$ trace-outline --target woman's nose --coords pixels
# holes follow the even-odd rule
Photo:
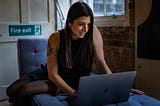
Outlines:
[[[84,32],[88,32],[88,25],[84,25],[82,31]]]

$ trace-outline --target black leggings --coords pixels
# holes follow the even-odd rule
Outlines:
[[[31,79],[28,75],[24,75],[24,76],[14,82],[8,87],[6,92],[9,97],[9,102],[13,102],[16,106],[30,106],[30,97],[35,94],[43,93],[47,93],[52,95],[56,95],[57,89],[57,87],[49,80],[48,79],[44,80],[37,80],[35,81],[31,80]]]

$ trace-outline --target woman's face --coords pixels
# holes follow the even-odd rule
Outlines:
[[[72,39],[75,40],[80,38],[84,38],[85,34],[88,32],[90,23],[90,16],[82,16],[78,18],[79,19],[74,20],[73,24],[70,24],[71,31],[72,35]]]

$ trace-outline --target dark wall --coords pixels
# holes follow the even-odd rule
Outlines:
[[[135,4],[134,0],[131,0],[129,5],[130,11],[130,26],[126,27],[121,26],[119,27],[98,27],[102,35],[104,42],[104,52],[106,61],[108,65],[112,71],[113,72],[117,72],[128,71],[135,70]]]
[[[152,6],[151,11],[148,18],[147,19],[144,23],[139,26],[138,27],[138,35],[137,33],[138,39],[138,51],[137,55],[139,59],[140,58],[149,59],[160,60],[160,5],[159,7],[160,1],[158,0],[152,0]]]

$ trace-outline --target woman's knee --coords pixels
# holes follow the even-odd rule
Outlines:
[[[12,92],[11,91],[10,85],[8,88],[7,86],[6,92],[7,96],[9,96],[10,97]]]
[[[16,81],[10,85],[7,89],[6,92],[7,96],[12,97],[16,96],[16,95],[20,89],[22,85],[23,84],[21,84]]]
[[[31,80],[28,76],[27,76],[25,76],[19,79],[14,82],[7,88],[6,93],[9,97],[12,97],[16,95],[20,90],[22,86],[32,81]]]

